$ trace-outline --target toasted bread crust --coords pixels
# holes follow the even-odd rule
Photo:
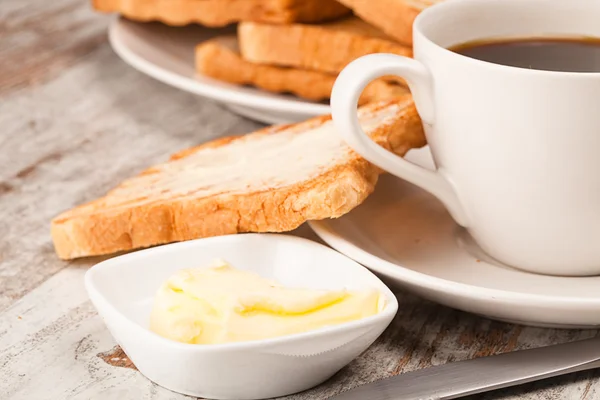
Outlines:
[[[196,23],[212,27],[218,27],[241,21],[256,21],[280,24],[296,22],[318,22],[330,20],[348,14],[350,10],[334,0],[92,0],[93,7],[98,11],[105,12],[117,12],[133,20],[142,21],[159,21],[172,26],[178,26]]]
[[[305,221],[339,217],[358,205],[373,191],[378,176],[382,171],[353,152],[348,150],[346,161],[323,171],[316,177],[295,183],[274,188],[245,192],[225,192],[205,197],[198,197],[192,193],[176,197],[162,198],[159,193],[151,197],[127,200],[112,204],[106,200],[116,190],[120,188],[135,185],[135,179],[124,182],[105,197],[80,206],[59,215],[51,222],[51,232],[57,254],[64,259],[106,254],[177,241],[242,232],[279,232],[293,230]],[[367,112],[373,112],[396,105],[401,105],[387,124],[378,125],[370,135],[377,143],[399,155],[404,155],[409,149],[423,146],[425,142],[422,126],[414,105],[408,96],[403,99],[366,106]],[[301,134],[330,120],[330,116],[323,116],[295,125],[270,127],[251,134],[256,136],[265,135],[276,135],[283,131]],[[241,137],[227,137],[175,154],[171,160],[181,160],[209,147],[228,146]],[[156,168],[150,168],[140,175],[161,173]]]
[[[257,64],[246,61],[235,51],[235,38],[229,37],[223,37],[210,40],[202,43],[196,47],[196,68],[199,73],[220,80],[239,85],[251,85],[267,91],[278,93],[291,93],[303,98],[317,101],[329,99],[336,77],[332,74],[308,70]],[[359,99],[359,105],[404,95],[409,93],[408,88],[400,83],[379,79],[368,85]]]
[[[355,17],[350,17],[341,20],[319,25],[292,24],[288,25],[274,25],[251,22],[241,23],[238,27],[238,36],[241,53],[244,59],[254,63],[267,64],[313,70],[335,74],[339,73],[348,63],[362,56],[373,53],[391,53],[412,57],[412,48],[400,44],[377,29]]]
[[[341,3],[352,9],[354,13],[366,21],[381,29],[381,30],[401,43],[408,45],[412,45],[412,26],[415,18],[422,10],[434,2],[430,0],[337,0]]]

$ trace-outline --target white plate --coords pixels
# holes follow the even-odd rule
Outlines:
[[[160,81],[177,88],[211,99],[221,102],[233,111],[250,118],[269,124],[275,124],[302,121],[311,117],[330,113],[328,105],[305,101],[290,95],[278,95],[252,88],[229,84],[197,74],[194,65],[194,46],[213,37],[234,32],[233,28],[211,29],[199,26],[171,27],[158,23],[136,23],[120,17],[114,20],[109,29],[109,40],[114,50],[123,60],[136,69]]]
[[[488,258],[454,222],[440,203],[428,193],[391,175],[381,177],[374,194],[362,205],[348,214],[338,219],[311,222],[311,226],[322,239],[334,248],[366,266],[390,281],[433,301],[455,308],[500,320],[528,325],[568,328],[600,327],[600,277],[558,277],[532,274],[502,265]],[[410,152],[407,158],[433,169],[429,149]]]
[[[398,303],[392,292],[374,275],[362,266],[328,247],[309,240],[291,236],[267,234],[240,234],[202,239],[152,248],[116,257],[95,265],[86,273],[85,282],[89,296],[111,333],[142,374],[158,384],[174,391],[202,398],[229,399],[252,399],[278,397],[308,389],[326,380],[372,344],[391,322],[398,309]],[[385,306],[379,314],[359,320],[303,333],[270,339],[227,344],[197,345],[175,342],[156,335],[148,327],[153,298],[160,285],[178,269],[207,266],[216,258],[223,258],[239,269],[251,270],[266,278],[276,280],[287,286],[320,289],[378,289],[386,298]]]

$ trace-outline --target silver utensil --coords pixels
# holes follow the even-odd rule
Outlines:
[[[330,398],[330,400],[403,400],[450,399],[521,384],[551,377],[600,367],[600,337],[575,342],[507,353],[474,359],[450,363],[401,374],[357,387]]]

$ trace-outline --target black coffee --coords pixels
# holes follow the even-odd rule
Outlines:
[[[461,44],[450,48],[450,50],[468,57],[497,64],[529,69],[570,72],[600,72],[600,38],[523,38],[521,39],[511,39],[492,41],[478,41]]]

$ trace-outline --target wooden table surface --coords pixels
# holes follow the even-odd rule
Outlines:
[[[160,388],[143,377],[118,348],[89,301],[83,286],[83,274],[97,259],[62,262],[55,256],[49,234],[49,220],[61,211],[101,195],[124,178],[166,158],[168,154],[221,135],[251,131],[260,125],[235,115],[218,105],[159,83],[126,66],[109,47],[106,34],[109,17],[94,14],[85,0],[0,0],[0,399],[114,399],[125,400],[190,398]],[[368,350],[324,385],[288,399],[323,399],[344,389],[383,377],[447,362],[590,337],[597,331],[555,330],[523,327],[495,322],[427,302],[399,290],[400,311],[388,331]],[[488,399],[600,399],[600,372],[591,371],[479,396]],[[318,240],[306,226],[296,233]]]

